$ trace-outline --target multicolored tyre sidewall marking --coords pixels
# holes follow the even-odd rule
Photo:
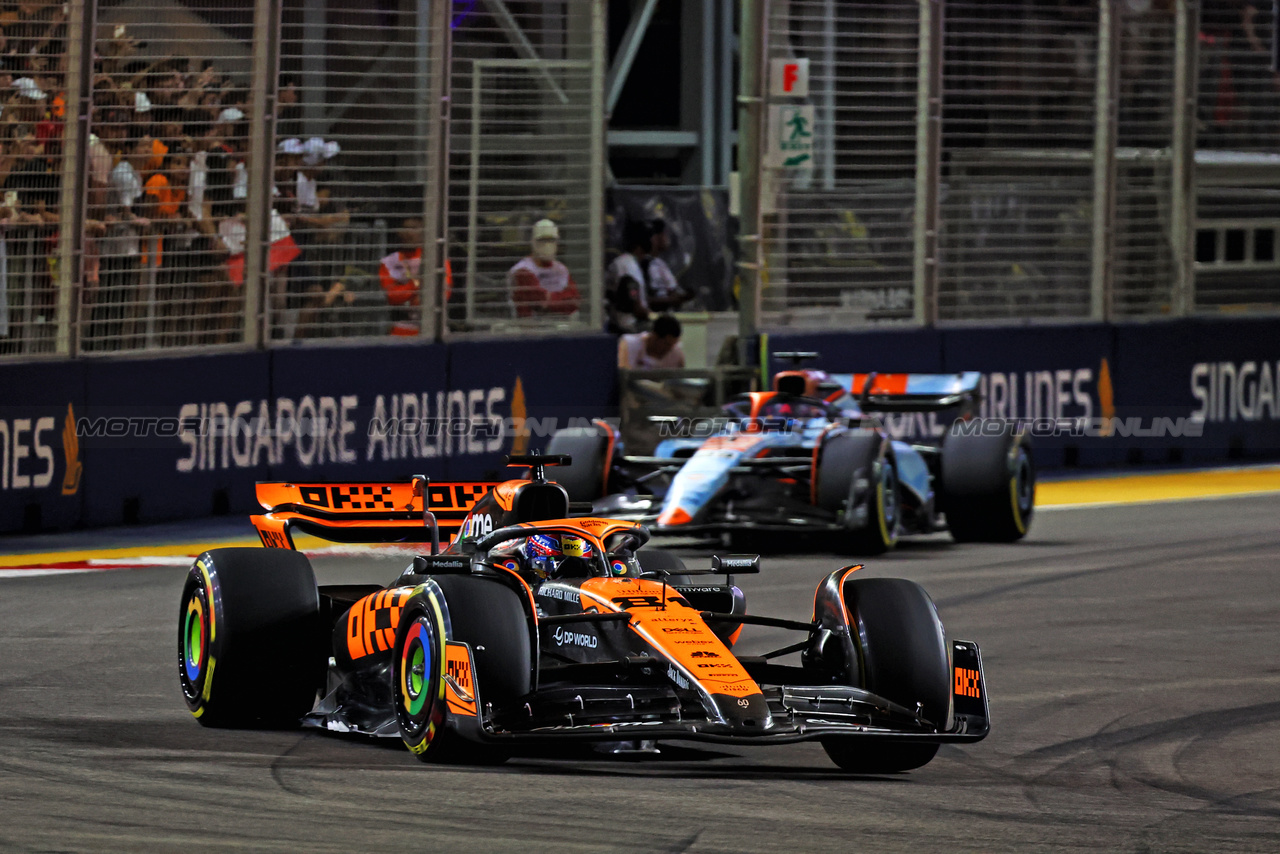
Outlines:
[[[438,603],[431,596],[422,596],[406,609],[406,618],[401,618],[393,652],[393,701],[402,738],[410,750],[424,760],[443,729],[445,706],[445,687],[443,678],[445,637],[444,622]]]
[[[212,677],[218,661],[214,652],[220,608],[216,588],[206,561],[203,557],[193,565],[184,586],[179,613],[178,662],[179,678],[185,702],[192,713],[198,720],[205,715],[213,686]]]

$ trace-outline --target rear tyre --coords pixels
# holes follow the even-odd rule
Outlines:
[[[553,479],[565,489],[571,502],[592,502],[604,495],[609,438],[600,426],[583,428],[568,428],[554,432],[546,452],[550,455],[566,454],[572,457],[572,465],[555,467]]]
[[[323,681],[327,656],[314,574],[305,555],[284,549],[235,548],[210,550],[201,555],[188,573],[180,602],[178,647],[180,684],[187,707],[202,725],[224,727],[293,727],[311,710]]]
[[[844,595],[853,634],[860,647],[863,688],[911,710],[920,709],[919,714],[941,731],[949,725],[952,701],[949,656],[944,630],[931,599],[921,586],[905,579],[851,579],[845,583]],[[828,737],[821,742],[828,755],[840,768],[859,773],[888,773],[911,770],[927,764],[936,754],[939,744],[910,741],[873,741],[855,738]]]
[[[871,555],[884,553],[896,545],[899,533],[900,499],[896,467],[889,441],[876,431],[860,430],[836,435],[823,443],[817,471],[817,498],[819,506],[836,513],[843,511],[846,533],[842,535],[845,549],[852,554]]]
[[[943,445],[941,459],[941,498],[948,526],[954,539],[961,542],[1012,542],[1024,537],[1029,530],[1034,510],[1035,472],[1029,439],[1007,427],[1000,435],[967,435],[955,433],[948,435]]]

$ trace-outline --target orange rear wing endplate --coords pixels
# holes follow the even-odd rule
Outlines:
[[[499,483],[493,482],[465,482],[431,483],[424,478],[419,482],[384,483],[380,482],[314,483],[262,482],[257,484],[257,499],[267,513],[250,517],[265,547],[294,549],[293,530],[333,542],[354,543],[432,542],[432,529],[424,522],[424,508],[435,516],[440,538],[446,540],[458,532],[472,506]]]

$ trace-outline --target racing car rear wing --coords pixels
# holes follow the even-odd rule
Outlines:
[[[848,387],[864,411],[906,412],[943,410],[962,405],[975,408],[981,396],[980,389],[981,374],[977,371],[950,374],[878,373],[873,372],[839,376],[840,381],[848,377]]]
[[[431,483],[425,476],[418,476],[409,482],[390,483],[378,482],[317,483],[259,482],[256,489],[257,499],[267,513],[250,517],[265,547],[296,549],[291,533],[295,530],[333,542],[348,543],[431,543],[437,552],[440,536],[450,537],[458,532],[472,506],[498,482],[463,482]]]

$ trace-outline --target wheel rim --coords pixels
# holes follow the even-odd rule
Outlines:
[[[877,486],[878,494],[877,498],[881,513],[881,534],[885,544],[890,546],[896,539],[896,530],[898,510],[898,496],[896,486],[896,473],[891,463],[886,460],[879,463],[880,473]]]
[[[407,631],[400,654],[397,709],[406,732],[416,736],[430,725],[433,702],[431,686],[434,669],[433,647],[434,633],[426,615],[418,615]]]
[[[1034,476],[1031,469],[1030,460],[1025,450],[1019,447],[1014,464],[1014,470],[1012,482],[1013,494],[1018,517],[1020,522],[1024,521],[1030,514],[1033,506],[1034,496]]]
[[[209,648],[209,611],[207,606],[205,588],[197,582],[190,585],[183,610],[182,627],[179,639],[179,670],[183,691],[190,702],[199,701],[204,677],[207,673],[206,666]]]

